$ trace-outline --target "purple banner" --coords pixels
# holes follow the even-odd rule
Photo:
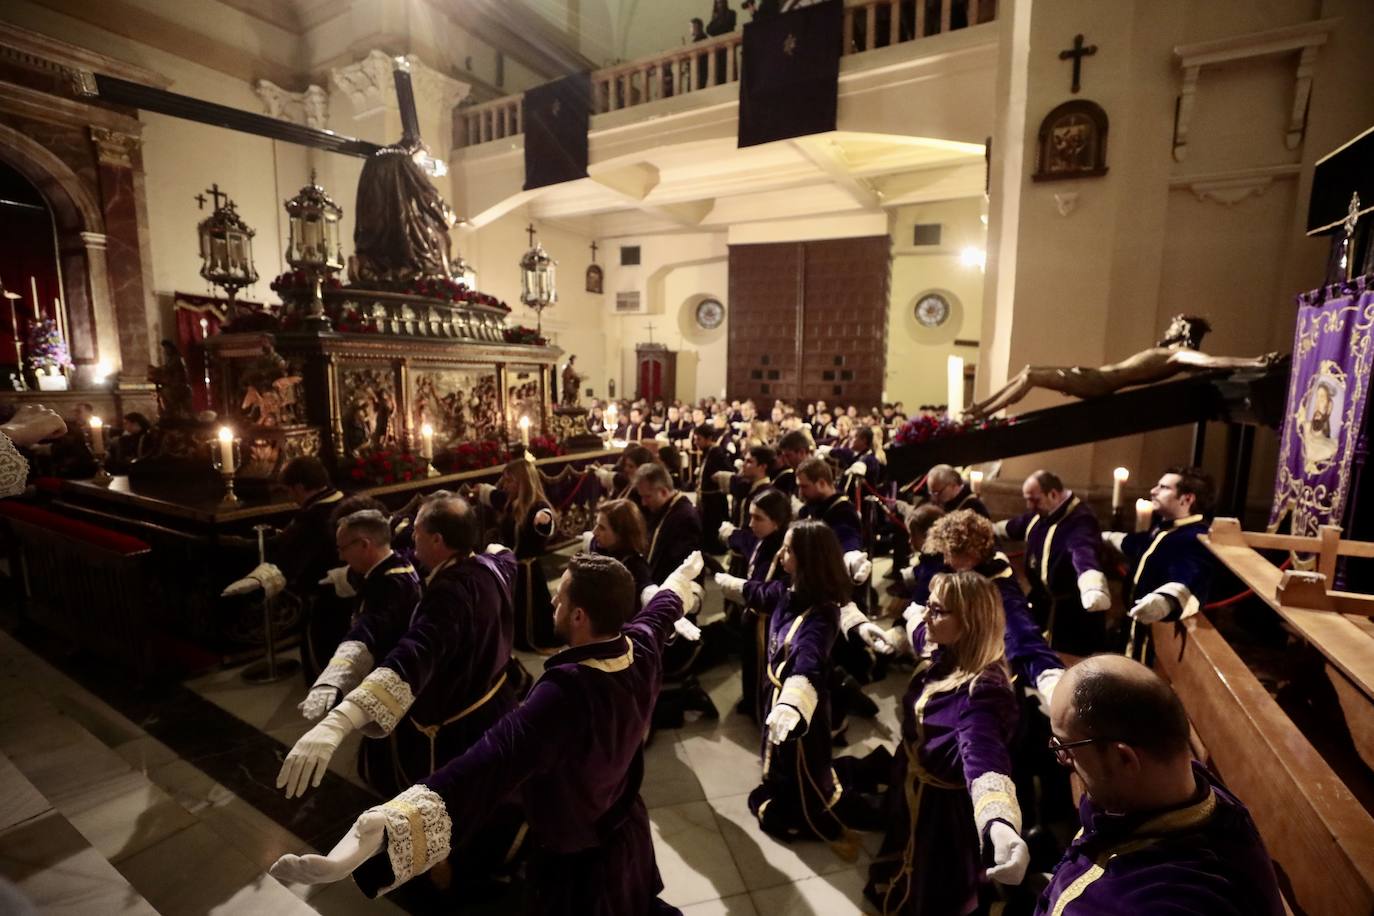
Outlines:
[[[1370,385],[1371,359],[1374,351],[1374,295],[1369,276],[1352,283],[1300,295],[1291,374],[1269,529],[1277,531],[1287,516],[1292,534],[1314,537],[1322,524],[1340,524],[1349,486],[1352,458],[1365,421]]]

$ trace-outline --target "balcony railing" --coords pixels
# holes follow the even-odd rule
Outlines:
[[[742,30],[720,37],[592,72],[593,114],[605,113],[691,93],[739,81],[742,55]],[[997,0],[846,0],[842,53],[848,56],[995,20]],[[458,110],[455,120],[455,147],[479,145],[517,135],[523,131],[523,93]]]

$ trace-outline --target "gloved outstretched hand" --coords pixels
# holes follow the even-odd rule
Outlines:
[[[747,580],[724,573],[717,573],[714,577],[714,581],[728,599],[739,602],[743,600],[743,586]]]
[[[883,655],[892,655],[895,649],[888,641],[887,630],[870,621],[865,621],[857,626],[855,631],[867,646],[877,653]]]
[[[318,584],[322,586],[332,586],[337,597],[341,599],[346,599],[356,596],[356,591],[348,580],[349,567],[345,566],[336,567],[329,570],[325,577],[320,580]]]
[[[987,870],[988,878],[1004,885],[1019,885],[1023,880],[1030,861],[1029,849],[1026,843],[1014,829],[1002,821],[993,821],[989,828],[989,837],[993,844],[993,866]]]
[[[777,704],[772,709],[766,719],[765,724],[770,742],[774,745],[783,744],[801,722],[801,713],[795,707],[785,704]]]
[[[865,477],[868,469],[866,464],[861,460],[857,460],[852,465],[847,468],[846,473],[862,477]]]
[[[1085,611],[1094,612],[1108,611],[1111,605],[1110,595],[1107,591],[1097,588],[1086,588],[1081,591],[1080,595],[1082,605]]]
[[[734,534],[737,529],[730,521],[722,522],[718,530],[718,536],[722,541],[726,541]]]
[[[701,551],[693,551],[683,563],[666,578],[661,587],[674,592],[681,598],[685,614],[692,612],[699,595],[699,589],[693,589],[695,579],[700,576],[704,567]]]
[[[585,553],[590,553],[592,549],[592,544],[594,537],[594,532],[588,530],[581,535],[581,551]]]
[[[307,720],[313,721],[322,717],[336,704],[340,697],[340,693],[337,688],[326,685],[313,687],[302,702],[298,705],[298,709]]]
[[[267,598],[276,597],[285,587],[285,579],[280,569],[272,563],[261,563],[250,572],[247,576],[232,583],[222,592],[222,597],[228,597],[248,594],[259,589],[263,590]]]
[[[298,740],[286,757],[276,781],[277,788],[284,788],[287,799],[303,796],[307,788],[320,785],[332,757],[347,736],[368,720],[367,714],[350,701],[345,700]]]
[[[695,642],[700,640],[701,636],[701,629],[684,616],[675,621],[674,628],[677,635],[688,641]]]
[[[1147,595],[1137,602],[1129,611],[1130,617],[1139,622],[1147,624],[1157,622],[1166,618],[1173,609],[1169,601],[1163,594],[1155,592]]]
[[[854,584],[861,584],[867,581],[872,571],[872,564],[866,553],[862,551],[854,550],[844,554],[844,560],[847,571]]]
[[[350,829],[326,855],[311,854],[305,855],[284,854],[270,867],[269,873],[279,881],[311,885],[337,882],[344,879],[383,848],[386,837],[385,828],[386,818],[380,811],[370,810],[361,815]]]

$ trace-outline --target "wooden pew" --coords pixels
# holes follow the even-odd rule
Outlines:
[[[1201,614],[1183,624],[1159,623],[1152,625],[1157,670],[1171,682],[1184,703],[1211,764],[1233,791],[1246,802],[1276,863],[1294,912],[1310,914],[1374,914],[1374,819],[1209,621]],[[1282,617],[1292,630],[1327,656],[1329,675],[1346,685],[1342,701],[1353,728],[1374,718],[1370,685],[1374,683],[1374,637],[1333,606],[1318,610],[1307,606],[1317,600],[1312,587],[1324,592],[1319,579],[1286,574],[1254,551],[1256,547],[1286,549],[1318,555],[1318,568],[1334,572],[1335,558],[1374,546],[1339,542],[1338,533],[1324,532],[1321,538],[1294,539],[1243,532],[1234,520],[1218,519],[1205,541],[1209,549]]]

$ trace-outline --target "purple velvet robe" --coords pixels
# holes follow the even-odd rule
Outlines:
[[[975,680],[936,690],[930,690],[952,672],[951,660],[937,647],[926,643],[924,623],[917,628],[915,651],[920,661],[902,700],[902,744],[894,757],[887,796],[888,827],[878,857],[872,862],[866,894],[886,912],[930,916],[961,916],[975,910],[992,846],[987,834],[993,821],[1001,820],[1020,832],[1020,812],[1011,777],[1012,768],[1009,747],[1016,726],[1018,705],[1004,669],[999,665],[988,666]]]
[[[830,655],[838,634],[838,606],[831,602],[812,603],[796,594],[785,580],[767,583],[747,581],[743,588],[747,607],[768,615],[765,677],[761,681],[760,718],[765,720],[775,704],[791,700],[790,678],[798,677],[806,680],[815,709],[803,711],[802,722],[788,739],[776,746],[769,741],[766,728],[761,740],[763,783],[750,793],[748,804],[764,831],[784,839],[815,838],[834,841],[846,830],[835,810],[842,793],[831,766],[831,741],[829,687],[831,671]]]
[[[507,674],[514,627],[512,591],[517,565],[513,553],[504,552],[494,555],[476,555],[448,561],[430,574],[422,597],[403,635],[349,698],[362,705],[374,721],[363,730],[371,738],[388,736],[394,744],[397,783],[411,785],[469,748],[496,720],[516,705],[515,685]]]
[[[974,494],[969,484],[965,483],[961,488],[943,507],[946,513],[967,509],[972,511],[990,520],[991,516],[989,511],[981,499]]]
[[[316,593],[319,589],[318,583],[332,567],[338,565],[334,543],[335,530],[329,524],[330,517],[344,496],[340,491],[330,488],[307,499],[283,530],[268,540],[264,546],[267,561],[278,566],[291,590],[302,597]]]
[[[512,549],[519,564],[514,591],[516,625],[514,633],[515,646],[525,651],[538,651],[557,646],[560,642],[553,633],[553,603],[540,562],[555,531],[555,523],[537,524],[534,517],[542,510],[553,510],[548,500],[536,500],[518,522],[512,515],[513,507],[507,505],[500,515],[500,542]]]
[[[1196,761],[1193,765],[1199,791],[1196,800],[1175,809],[1130,815],[1111,815],[1097,808],[1086,794],[1079,803],[1083,829],[1070,845],[1038,903],[1036,915],[1063,912],[1065,916],[1112,916],[1135,913],[1168,916],[1279,916],[1285,912],[1271,859],[1247,809]]]
[[[518,795],[525,811],[533,847],[531,867],[535,913],[588,916],[677,912],[656,899],[663,886],[656,865],[647,812],[639,794],[643,771],[642,747],[662,680],[662,649],[682,611],[681,600],[672,592],[660,591],[614,639],[563,650],[546,661],[544,673],[521,706],[493,726],[473,747],[422,783],[442,803],[444,817],[435,816],[433,799],[422,805],[425,841],[433,843],[440,824],[447,823],[453,848],[459,847],[502,800]],[[382,854],[354,874],[366,892],[394,882],[396,858]],[[396,845],[388,823],[389,843]]]
[[[700,549],[702,537],[702,518],[685,494],[677,493],[671,499],[670,503],[656,512],[645,511],[646,531],[650,541],[646,558],[655,584],[660,584],[685,561],[692,552]]]
[[[843,553],[863,549],[862,536],[862,524],[858,511],[850,500],[841,494],[837,493],[825,499],[806,503],[797,515],[801,519],[817,519],[828,525],[836,535]]]
[[[789,466],[782,465],[771,473],[773,487],[786,495],[791,496],[797,494],[797,484],[795,470]]]
[[[1126,559],[1129,577],[1123,594],[1128,609],[1149,594],[1159,591],[1169,599],[1171,610],[1165,621],[1171,621],[1197,612],[1207,600],[1214,564],[1210,551],[1198,540],[1198,536],[1207,532],[1209,523],[1200,514],[1178,520],[1159,521],[1148,531],[1127,534],[1120,547]],[[1145,660],[1148,628],[1138,627],[1133,620],[1130,632],[1131,654],[1135,657]]]
[[[711,553],[720,553],[723,547],[718,536],[720,524],[730,518],[727,494],[721,490],[714,478],[715,474],[721,471],[734,471],[733,461],[722,444],[716,444],[706,450],[698,472],[696,482],[696,505],[701,517],[702,528],[699,538],[700,548]]]
[[[1046,517],[1033,512],[1008,519],[1006,526],[1008,538],[1026,541],[1025,568],[1030,587],[1031,608],[1054,649],[1077,655],[1087,655],[1102,649],[1105,638],[1105,613],[1084,611],[1078,584],[1079,577],[1088,572],[1102,573],[1100,528],[1092,510],[1070,493],[1062,505]]]
[[[768,610],[746,608],[741,618],[741,677],[743,710],[758,723],[762,723],[765,713],[765,694],[763,688],[770,617]],[[785,534],[782,528],[761,540],[756,539],[746,562],[744,576],[747,580],[763,584],[776,581],[788,581],[788,576],[778,559],[778,552]]]

